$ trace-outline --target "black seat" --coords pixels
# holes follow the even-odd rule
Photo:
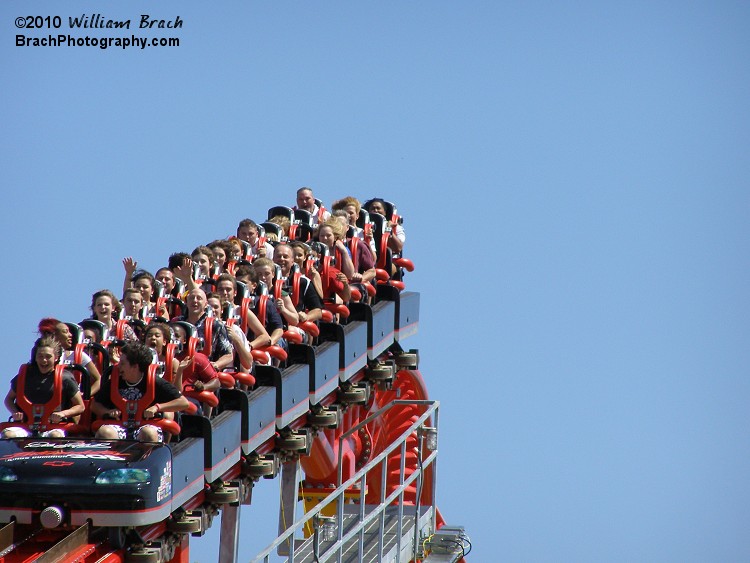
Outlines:
[[[294,220],[302,224],[308,225],[308,226],[312,227],[313,221],[311,213],[305,210],[299,209],[294,209]]]
[[[295,220],[295,212],[292,208],[284,206],[274,206],[276,207],[269,208],[267,218],[269,220],[276,216],[281,216],[285,217],[289,219],[290,223]]]

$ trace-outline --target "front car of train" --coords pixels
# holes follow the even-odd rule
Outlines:
[[[172,456],[169,447],[163,444],[124,440],[108,441],[62,438],[36,438],[0,439],[0,522],[6,523],[12,521],[22,524],[40,523],[45,529],[60,526],[79,526],[89,520],[96,526],[141,526],[164,520],[171,513],[172,477]]]

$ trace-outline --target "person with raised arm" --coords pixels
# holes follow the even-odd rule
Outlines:
[[[156,310],[156,277],[148,271],[143,269],[138,269],[138,263],[131,257],[125,257],[122,262],[125,272],[125,276],[123,286],[123,298],[128,288],[135,288],[140,292],[143,298],[143,309],[141,319],[144,320],[149,317],[155,317],[159,316],[168,320],[168,312],[164,306],[160,310]],[[170,290],[165,289],[165,295],[169,295]]]

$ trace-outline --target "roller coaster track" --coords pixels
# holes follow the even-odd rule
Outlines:
[[[231,524],[258,478],[282,477],[280,537],[258,558],[268,560],[271,553],[287,555],[291,561],[459,561],[461,552],[455,550],[447,559],[432,555],[424,547],[444,523],[434,504],[436,444],[425,447],[427,433],[436,431],[438,402],[428,400],[426,385],[418,369],[418,352],[401,348],[402,341],[416,332],[419,318],[419,294],[382,288],[375,306],[355,305],[348,325],[322,325],[320,346],[291,348],[289,366],[282,372],[271,369],[257,371],[258,388],[248,393],[233,390],[247,398],[247,412],[242,410],[242,444],[236,444],[238,454],[221,468],[216,482],[232,486],[216,489],[209,486],[210,480],[160,523],[128,528],[94,527],[89,521],[79,526],[44,526],[36,515],[30,524],[10,523],[0,530],[0,563],[23,562],[115,563],[120,562],[189,563],[189,534],[202,535],[218,514],[222,514],[220,562],[236,561],[238,529]],[[275,425],[251,418],[270,397],[275,403]],[[332,520],[337,523],[337,536],[325,535],[321,524]],[[301,518],[293,518],[298,500],[304,500],[306,514]]]

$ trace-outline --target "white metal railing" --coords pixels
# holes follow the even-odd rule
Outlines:
[[[425,422],[433,415],[434,432],[438,431],[439,401],[417,400],[411,401],[395,400],[377,411],[339,437],[337,488],[295,522],[253,560],[268,562],[272,553],[282,544],[290,543],[288,563],[295,563],[295,535],[311,521],[314,527],[313,549],[315,561],[325,561],[335,555],[340,563],[346,543],[356,536],[360,562],[363,558],[364,548],[364,531],[367,525],[379,518],[379,528],[383,530],[385,519],[385,509],[398,498],[397,537],[397,553],[401,553],[404,509],[403,494],[406,488],[416,481],[415,529],[414,550],[418,550],[419,515],[424,471],[433,464],[431,529],[436,530],[436,519],[435,500],[437,447],[422,461]],[[344,440],[389,410],[400,405],[425,406],[425,411],[402,434],[346,481],[342,483],[343,475],[342,457]],[[319,514],[332,502],[337,502],[337,540],[327,547],[323,554],[317,553],[320,547],[319,524],[324,520]],[[344,534],[344,493],[358,483],[360,492],[358,521]],[[366,514],[365,499],[367,474],[381,464],[381,492],[379,504],[366,506],[371,510]],[[399,485],[386,497],[387,458],[399,447],[401,457]],[[409,476],[405,476],[406,444],[409,437],[417,431],[418,436],[418,465]],[[383,534],[380,533],[378,547],[378,562],[383,560]]]

